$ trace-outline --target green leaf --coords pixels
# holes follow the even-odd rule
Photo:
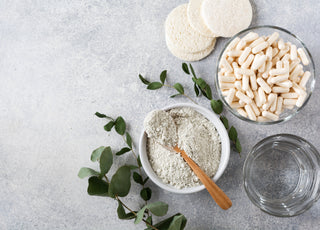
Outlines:
[[[223,110],[223,105],[221,101],[222,100],[211,100],[211,107],[213,111],[217,114],[220,114]]]
[[[159,230],[168,230],[169,227],[174,218],[174,217],[182,215],[183,214],[178,213],[174,215],[166,219],[165,219],[158,223],[153,226],[155,227]],[[148,227],[150,228],[145,229],[148,230],[152,230],[152,228]],[[181,230],[183,230],[184,226],[181,226]],[[185,223],[186,225],[186,220]]]
[[[135,172],[133,174],[133,178],[136,183],[143,185],[143,179],[141,175],[139,173]]]
[[[131,149],[132,149],[132,139],[129,133],[127,131],[126,134],[126,142]]]
[[[166,215],[166,214],[168,210],[168,204],[164,203],[165,202],[157,201],[159,202],[155,202],[147,205],[148,210],[152,213],[157,216],[162,216]]]
[[[108,116],[107,116],[104,114],[97,112],[96,111],[95,115],[100,118],[106,118],[112,120],[112,118]]]
[[[209,85],[207,85],[204,90],[206,92],[205,96],[210,100],[212,99],[212,94],[211,89]]]
[[[142,167],[141,161],[140,158],[140,154],[137,159],[138,166],[141,167]]]
[[[127,147],[125,147],[123,148],[115,154],[118,155],[123,155],[123,154],[128,152],[132,150],[131,149]]]
[[[170,96],[170,98],[175,98],[177,96],[181,95],[180,92],[179,94],[175,94]]]
[[[82,167],[84,168],[82,168],[79,170],[78,177],[82,179],[89,176],[96,176],[100,175],[100,173],[90,168]]]
[[[143,188],[140,193],[140,197],[141,196],[143,200],[147,201],[150,200],[152,194],[152,190],[148,187],[147,188]]]
[[[151,90],[155,90],[160,88],[164,85],[162,83],[158,82],[153,82],[149,84],[147,88],[147,89]]]
[[[167,76],[167,70],[165,70],[161,72],[160,76],[160,80],[162,83],[163,85],[165,81]]]
[[[120,197],[124,197],[125,196],[129,193],[131,185],[130,179],[131,173],[130,168],[127,166],[121,166],[112,177],[110,184],[110,189],[112,194],[117,195]]]
[[[194,84],[194,90],[197,97],[199,96],[199,92],[200,93],[198,88],[196,84]]]
[[[126,128],[126,124],[124,120],[120,115],[119,118],[118,116],[115,122],[115,129],[118,134],[123,135],[124,135]]]
[[[169,227],[168,230],[179,230],[184,229],[184,228],[186,224],[187,220],[184,215],[177,215],[179,216],[175,216],[171,222]]]
[[[113,155],[110,147],[109,146],[104,149],[105,150],[101,153],[100,162],[100,167],[101,175],[105,175],[110,169],[113,163]]]
[[[204,90],[207,85],[207,84],[202,78],[198,78],[197,80],[196,78],[196,83],[200,88],[200,89]]]
[[[145,206],[141,209],[140,209],[136,216],[136,218],[134,222],[136,224],[140,223],[142,221],[144,214],[145,211],[147,207]]]
[[[184,94],[184,90],[183,86],[179,83],[174,84],[173,86],[180,94]]]
[[[229,138],[234,142],[236,142],[238,135],[236,130],[232,125],[231,127],[228,134],[229,134]]]
[[[89,181],[87,191],[89,195],[96,196],[108,196],[108,194],[109,184],[105,181],[95,176],[93,176],[89,178],[88,183]]]
[[[100,158],[101,154],[105,148],[104,146],[100,146],[100,147],[94,150],[91,155],[91,161],[95,162],[96,161]]]
[[[110,130],[111,132],[111,130],[115,124],[115,122],[113,121],[111,121],[107,123],[104,127],[105,130],[109,132]]]
[[[149,177],[148,177],[143,181],[143,185],[147,183],[146,182],[149,180]]]
[[[224,116],[221,116],[220,119],[224,125],[227,130],[229,129],[228,119]]]
[[[151,83],[149,81],[144,78],[143,77],[140,73],[139,76],[139,77],[142,83],[146,85],[149,85]]]
[[[194,70],[192,65],[191,64],[190,62],[189,65],[191,72],[195,79],[196,78],[197,78]]]
[[[206,97],[211,100],[212,98],[212,94],[210,86],[201,78],[197,78],[199,79],[195,79],[195,82],[201,90],[201,91],[205,97]]]
[[[237,138],[236,141],[235,146],[238,152],[241,153],[242,151],[242,147],[240,143],[239,138]]]
[[[127,213],[126,213],[124,208],[121,203],[121,202],[118,201],[118,206],[117,211],[118,217],[119,219],[123,219],[127,220],[135,218],[135,215],[132,213],[131,212]]]
[[[197,78],[193,77],[192,76],[192,81],[197,84]]]
[[[140,168],[138,166],[134,165],[125,165],[127,166],[131,169],[129,170],[134,170]]]
[[[189,66],[185,63],[182,63],[182,68],[185,73],[189,75],[190,73],[188,67]]]
[[[147,224],[148,222],[151,226],[153,222],[152,220],[152,216],[149,216],[146,220],[147,223],[146,224],[147,228],[148,227],[150,226]]]

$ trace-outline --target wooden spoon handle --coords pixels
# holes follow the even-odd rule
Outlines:
[[[228,196],[212,181],[210,177],[208,177],[204,171],[186,154],[185,151],[180,149],[179,147],[175,146],[174,149],[177,153],[178,151],[184,159],[188,164],[193,171],[204,185],[212,197],[215,201],[222,209],[226,210],[232,206],[232,203]]]

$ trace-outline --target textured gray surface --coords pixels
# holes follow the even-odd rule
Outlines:
[[[184,98],[168,99],[173,90],[165,89],[155,92],[147,91],[137,79],[137,74],[141,73],[155,80],[163,69],[168,69],[169,82],[180,82],[190,87],[190,80],[180,70],[181,62],[170,54],[165,44],[163,23],[170,10],[185,1],[147,1],[85,0],[81,1],[61,0],[37,0],[15,1],[1,0],[0,8],[0,151],[0,229],[142,229],[143,225],[136,226],[130,221],[119,221],[116,216],[116,202],[98,197],[91,197],[86,194],[87,181],[76,178],[80,166],[96,166],[89,163],[90,152],[96,147],[103,145],[122,146],[121,140],[105,133],[102,128],[104,122],[94,117],[94,112],[99,111],[115,116],[121,114],[128,122],[136,146],[145,114],[153,108],[159,108],[175,102],[186,102]],[[242,185],[242,166],[248,150],[259,140],[269,135],[284,132],[298,135],[308,140],[320,149],[319,138],[320,118],[319,85],[304,110],[287,123],[265,127],[248,124],[227,113],[230,122],[238,128],[243,148],[243,156],[232,153],[228,168],[217,184],[230,196],[234,206],[228,211],[223,211],[216,206],[206,191],[190,195],[178,195],[165,192],[149,182],[153,190],[153,199],[170,203],[169,213],[183,212],[188,219],[188,229],[317,229],[319,225],[320,202],[316,203],[310,210],[299,216],[291,218],[277,218],[263,213],[248,200]],[[255,11],[252,25],[272,24],[286,28],[299,36],[311,51],[316,65],[320,65],[319,36],[320,27],[319,0],[292,1],[288,0],[278,1],[257,0],[253,2]],[[218,39],[215,51],[207,58],[194,64],[197,73],[213,85],[216,58],[227,39]],[[125,199],[133,208],[137,208],[138,193],[134,192],[132,196]],[[200,97],[198,102],[208,108],[208,102]],[[121,157],[122,161],[132,160],[129,155]],[[137,186],[133,184],[132,191],[137,191]],[[186,87],[186,91],[192,93],[191,88]]]

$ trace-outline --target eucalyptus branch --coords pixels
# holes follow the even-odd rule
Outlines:
[[[196,104],[199,104],[195,101],[189,96],[183,92],[184,93],[180,93],[175,95],[170,96],[172,97],[175,96],[173,97],[180,95],[185,97],[191,101],[192,102]],[[174,89],[177,89],[173,86],[168,84],[163,84],[163,86]],[[178,84],[180,83],[175,83]]]

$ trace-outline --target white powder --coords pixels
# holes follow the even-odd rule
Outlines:
[[[221,155],[221,146],[220,137],[214,125],[206,118],[201,114],[192,109],[187,107],[172,109],[166,113],[172,117],[175,124],[178,135],[178,146],[186,152],[188,156],[192,158],[209,177],[213,177],[218,169]],[[147,148],[148,152],[148,157],[152,167],[156,174],[166,183],[180,189],[184,188],[197,186],[201,184],[201,183],[197,177],[192,171],[188,165],[179,154],[164,147],[153,137],[148,136],[148,144]],[[167,124],[158,123],[160,129]]]

